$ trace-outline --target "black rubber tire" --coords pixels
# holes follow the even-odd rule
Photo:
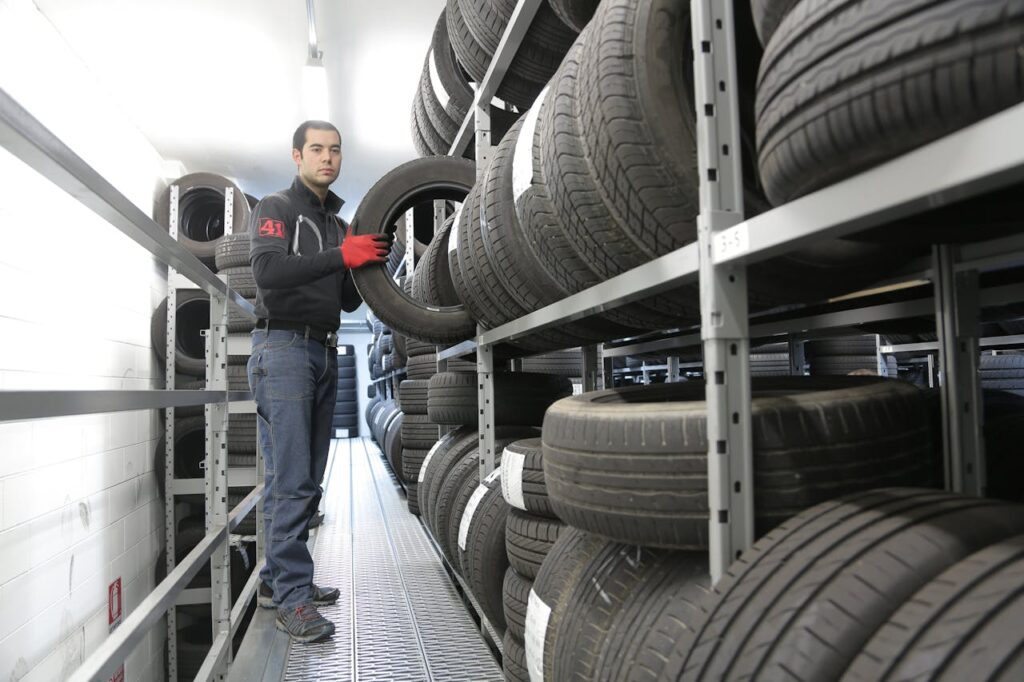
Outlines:
[[[1024,653],[1021,646],[1020,622],[1024,622],[1024,600],[1021,593],[1024,571],[1024,536],[1018,536],[986,548],[964,559],[930,582],[904,603],[876,633],[846,671],[843,679],[851,681],[886,680],[915,678],[950,682],[957,680],[1011,680],[1024,678]]]
[[[429,52],[425,59],[419,83],[417,87],[417,97],[421,99],[429,122],[447,144],[449,148],[457,135],[461,122],[454,119],[450,116],[435,90],[431,77],[431,56]]]
[[[833,0],[822,2],[805,0],[793,7],[769,41],[761,63],[756,106],[759,168],[768,198],[775,204],[781,204],[851,176],[1024,100],[1024,78],[1021,74],[1018,50],[1024,36],[1024,4],[1016,1],[991,3],[985,0],[914,0],[894,4],[885,0]]]
[[[553,374],[570,378],[582,378],[582,350],[574,348],[525,358],[522,359],[522,371],[549,374]]]
[[[826,376],[837,376],[846,375],[856,371],[867,371],[873,374],[878,374],[878,360],[876,354],[866,356],[830,356],[811,358],[808,363],[811,375]]]
[[[495,423],[501,425],[516,425],[539,426],[543,421],[544,413],[552,402],[572,393],[572,383],[566,378],[553,375],[518,372],[494,372],[495,412]],[[458,425],[478,423],[479,415],[477,401],[477,377],[475,373],[461,372],[446,372],[433,375],[428,386],[428,414],[432,422],[439,424]]]
[[[683,382],[630,387],[593,392],[561,400],[549,408],[543,426],[543,464],[547,489],[554,511],[564,522],[626,543],[683,549],[705,549],[708,529],[706,419],[703,383]],[[866,377],[778,377],[753,380],[752,434],[754,454],[755,536],[759,537],[800,510],[842,494],[889,485],[933,486],[931,427],[927,402],[921,390],[902,382]]]
[[[240,295],[248,299],[254,299],[257,294],[257,287],[251,266],[242,266],[240,267],[226,268],[220,272],[227,275],[227,283],[229,287]]]
[[[553,680],[594,680],[601,671],[597,664],[603,654],[607,655],[607,643],[617,619],[627,610],[629,618],[658,603],[657,587],[675,577],[687,584],[705,577],[708,569],[706,553],[682,553],[630,546],[608,541],[588,563],[577,579],[555,635],[553,655]],[[651,586],[644,586],[647,581],[652,582],[656,594],[650,595]],[[633,635],[643,634],[634,629]]]
[[[545,483],[543,467],[543,454],[541,438],[519,440],[507,446],[503,455],[503,472],[502,476],[503,492],[508,503],[515,508],[539,516],[550,518],[557,518],[549,499]]]
[[[385,430],[383,441],[384,445],[382,449],[396,476],[401,476],[402,468],[402,453],[404,445],[402,437],[403,425],[406,416],[399,411],[395,417],[391,419]]]
[[[370,189],[361,202],[352,223],[353,234],[377,233],[382,230],[393,231],[397,218],[409,208],[425,200],[434,199],[462,201],[475,181],[474,163],[450,157],[435,157],[410,161],[389,172]],[[384,265],[370,265],[353,271],[354,280],[363,299],[384,324],[412,339],[447,344],[458,342],[475,335],[475,325],[463,306],[428,306],[418,302],[401,290],[388,274]]]
[[[782,21],[799,0],[751,0],[751,8],[756,31],[761,45],[766,46]]]
[[[812,508],[790,520],[757,543],[726,571],[703,606],[705,619],[680,639],[665,670],[665,679],[677,679],[685,670],[686,680],[740,678],[746,675],[814,680],[838,679],[875,633],[916,592],[957,562],[980,549],[1024,532],[1024,506],[927,490],[886,489],[847,496]]]
[[[475,508],[471,505],[473,498],[481,494],[479,489],[475,490],[470,503],[461,516],[459,523],[459,534],[456,539],[459,561],[465,578],[481,609],[493,626],[503,633],[506,628],[503,603],[502,587],[509,562],[505,545],[505,530],[509,508],[501,494],[500,469],[496,469],[477,487],[486,489]]]
[[[228,333],[249,333],[255,328],[256,318],[242,312],[235,306],[229,303],[228,308]],[[255,298],[247,298],[248,302],[254,306],[256,302]]]
[[[561,20],[564,24],[578,33],[582,32],[593,16],[600,0],[549,0],[549,4],[552,10]]]
[[[504,613],[506,625],[506,634],[510,634],[515,639],[520,642],[525,642],[526,614],[530,590],[532,586],[532,581],[518,574],[511,565],[506,571],[502,588]]]
[[[442,9],[435,27],[427,57],[428,67],[432,66],[437,75],[437,87],[432,87],[433,92],[451,119],[460,123],[464,120],[474,99],[475,93],[459,63],[449,40],[446,10]]]
[[[861,336],[826,339],[810,341],[805,344],[805,353],[808,358],[813,358],[843,356],[873,356],[877,353],[876,335],[865,335]]]
[[[215,251],[216,265],[218,272],[229,268],[250,266],[250,236],[248,231],[236,234],[225,235],[219,240]]]
[[[414,482],[410,482],[406,484],[407,506],[410,513],[416,516],[420,516],[420,509],[418,499],[418,485]],[[403,467],[404,465],[404,454],[403,456]]]
[[[541,517],[510,507],[506,528],[506,549],[510,565],[523,577],[531,580],[536,577],[545,559],[565,526],[560,520]]]
[[[416,485],[422,464],[429,451],[426,449],[416,449],[405,447],[402,454],[402,479],[407,485],[407,490],[410,485]]]
[[[424,355],[434,354],[437,350],[437,345],[425,343],[412,339],[408,339],[406,347],[406,353],[408,358],[416,357]]]
[[[596,664],[593,679],[600,682],[615,682],[628,679],[632,682],[659,682],[664,679],[662,669],[674,645],[686,631],[701,620],[700,604],[707,598],[710,589],[706,555],[702,553],[663,553],[643,574],[612,621]]]
[[[573,49],[569,53],[552,83],[552,106],[545,108],[544,175],[570,244],[602,279],[610,278],[696,240],[696,217],[699,210],[695,123],[691,69],[685,67],[690,50],[688,5],[671,0],[651,0],[640,4],[632,0],[605,0]],[[700,318],[696,284],[644,300],[644,305],[665,316],[663,322]]]
[[[418,380],[408,379],[400,382],[398,395],[400,407],[406,414],[419,415],[427,415],[427,380]]]
[[[556,647],[556,634],[581,576],[593,559],[607,544],[607,540],[568,526],[552,548],[533,584],[528,607],[527,620],[529,624],[525,643],[526,657],[531,679],[554,680],[553,673],[554,652]]]
[[[356,388],[356,378],[343,378],[341,379],[337,379],[337,384],[336,391],[354,391]]]
[[[175,357],[175,367],[177,372],[198,377],[205,376],[205,340],[202,334],[203,330],[209,329],[210,312],[209,305],[209,295],[202,291],[191,289],[183,289],[176,292]],[[164,366],[166,354],[167,324],[167,299],[166,297],[151,315],[151,343],[160,367]]]
[[[185,175],[169,184],[179,186],[179,229],[178,242],[187,250],[211,268],[216,268],[216,248],[224,233],[223,225],[225,189],[233,188],[233,212],[232,233],[237,234],[247,232],[251,212],[243,192],[228,179],[215,174],[202,172]],[[167,230],[169,223],[170,190],[169,186],[160,195],[154,206],[154,220]]]
[[[441,486],[453,466],[476,447],[479,441],[477,430],[468,428],[462,428],[448,433],[430,450],[421,467],[417,480],[421,513],[424,521],[437,539],[438,535],[434,523],[433,509],[436,505],[436,499]]]
[[[230,416],[227,445],[229,454],[241,454],[256,453],[258,442],[256,414],[234,414]]]
[[[462,516],[471,496],[479,483],[478,449],[474,449],[470,454],[464,457],[453,466],[440,487],[431,516],[435,531],[435,538],[448,562],[458,574],[465,578],[460,559],[458,543],[459,528]]]
[[[521,42],[509,67],[509,72],[532,82],[545,83],[554,72],[578,33],[565,25],[551,9],[548,2],[542,2],[532,20],[529,29]],[[458,0],[462,15],[475,41],[490,55],[495,53],[517,3],[512,0]]]
[[[335,429],[349,429],[357,427],[358,423],[358,416],[354,415],[347,415],[341,416],[335,415],[332,419],[332,427]]]
[[[447,252],[449,235],[455,215],[446,219],[441,230],[433,237],[422,260],[417,266],[413,283],[412,294],[415,299],[425,304],[439,306],[455,306],[461,303],[455,291],[450,272]],[[423,344],[432,349],[436,346]]]
[[[526,665],[526,659],[524,643],[506,632],[503,641],[502,670],[505,682],[531,682]]]
[[[175,455],[174,459],[175,469],[175,476],[179,478],[200,478],[204,476],[202,464],[205,458],[205,421],[203,416],[191,416],[175,420]],[[162,463],[164,459],[165,441],[162,434],[155,450],[155,459]]]
[[[407,371],[406,376],[411,380],[430,380],[437,372],[437,365],[436,354],[431,354],[412,356],[407,361],[406,369]]]
[[[430,421],[429,417],[424,415],[405,413],[402,428],[402,438],[404,446],[411,449],[429,449],[438,441],[438,429],[437,424]]]

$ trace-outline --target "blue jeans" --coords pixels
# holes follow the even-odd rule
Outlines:
[[[273,589],[275,601],[280,608],[292,608],[312,600],[313,562],[306,544],[309,536],[308,523],[319,507],[332,432],[333,408],[336,400],[337,368],[337,351],[305,337],[301,333],[285,330],[254,330],[252,334],[252,352],[247,368],[250,387],[256,401],[258,432],[265,465],[265,488],[263,502],[267,561],[260,578]]]

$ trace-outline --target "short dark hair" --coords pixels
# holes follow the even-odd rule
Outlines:
[[[308,129],[325,130],[333,131],[339,135],[339,141],[341,137],[340,132],[334,125],[329,122],[320,120],[307,120],[300,125],[295,131],[293,135],[293,149],[297,149],[301,152],[306,141],[306,134]]]

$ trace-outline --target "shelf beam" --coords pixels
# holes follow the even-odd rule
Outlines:
[[[0,422],[129,411],[182,407],[252,399],[249,392],[186,390],[134,390],[30,391],[12,390],[0,392]]]

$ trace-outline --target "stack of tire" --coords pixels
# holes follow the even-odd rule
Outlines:
[[[789,349],[789,344],[785,342],[777,342],[753,348],[750,355],[750,372],[752,377],[763,377],[786,376],[791,375]]]
[[[338,355],[336,399],[332,420],[332,425],[337,437],[353,438],[359,436],[359,416],[357,379],[355,363],[355,350],[353,345],[342,345],[337,348]]]
[[[697,604],[707,597],[708,506],[706,409],[702,383],[684,382],[604,390],[563,399],[547,409],[542,436],[543,481],[552,511],[567,525],[540,568],[527,601],[526,665],[534,679],[626,679],[625,666],[655,666],[648,679],[677,679],[659,676],[667,661],[648,659],[647,647],[669,645],[701,615]],[[870,377],[776,377],[753,379],[754,517],[755,537],[774,537],[773,530],[804,509],[840,496],[881,487],[937,485],[928,401],[922,391],[905,383]],[[662,632],[655,628],[674,618],[679,620]]]
[[[1010,352],[996,355],[988,354],[981,355],[979,362],[979,374],[982,389],[1015,392],[1019,395],[1024,395],[1024,354]]]
[[[809,341],[804,345],[811,375],[824,376],[836,376],[854,373],[863,374],[879,374],[879,367],[877,350],[878,338],[874,335],[859,336]],[[896,378],[898,368],[895,357],[888,354],[885,358],[885,376]]]

